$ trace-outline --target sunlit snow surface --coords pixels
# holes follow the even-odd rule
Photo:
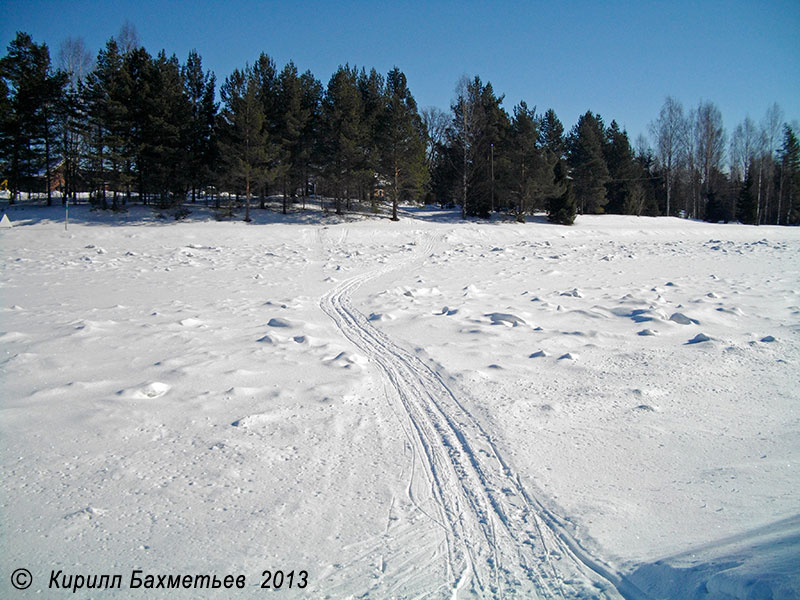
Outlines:
[[[144,207],[120,217],[73,208],[68,232],[57,209],[9,209],[15,228],[0,230],[0,329],[2,521],[0,597],[47,597],[50,570],[79,574],[122,573],[126,589],[130,572],[246,574],[247,589],[219,592],[216,597],[262,597],[262,570],[308,571],[308,588],[280,590],[285,598],[663,598],[796,597],[800,592],[800,474],[800,230],[627,217],[579,217],[575,225],[460,223],[451,212],[409,211],[397,224],[381,218],[336,220],[312,210],[286,217],[254,209],[255,223],[217,222],[199,209],[181,223],[155,220]],[[103,597],[198,597],[192,590],[103,590]],[[9,575],[20,566],[31,570],[35,582],[26,593],[11,589]]]

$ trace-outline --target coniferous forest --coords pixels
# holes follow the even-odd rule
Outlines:
[[[459,80],[450,110],[418,108],[403,72],[396,67],[384,75],[372,69],[341,65],[326,84],[290,62],[281,68],[265,53],[219,82],[194,51],[183,61],[162,51],[154,56],[138,43],[135,30],[127,26],[92,59],[80,39],[66,39],[53,60],[48,47],[19,32],[0,61],[0,178],[10,192],[10,202],[35,195],[50,204],[86,198],[99,209],[122,210],[131,203],[147,204],[179,216],[201,200],[232,216],[234,210],[249,221],[251,211],[266,207],[267,198],[279,198],[284,213],[317,201],[339,214],[354,210],[387,210],[396,220],[398,203],[422,202],[460,208],[463,218],[502,213],[521,221],[539,211],[556,223],[571,224],[577,214],[665,215],[756,224],[800,225],[800,147],[797,128],[786,123],[781,109],[773,104],[758,123],[748,118],[726,134],[719,108],[711,101],[688,108],[669,96],[650,125],[649,139],[642,135],[632,143],[624,129],[589,110],[568,131],[552,109],[541,111],[523,101],[508,111],[502,106],[504,97],[478,76]]]

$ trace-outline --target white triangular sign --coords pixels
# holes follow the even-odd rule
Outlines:
[[[14,226],[6,214],[4,214],[2,218],[1,220],[0,218],[0,228],[10,228]]]

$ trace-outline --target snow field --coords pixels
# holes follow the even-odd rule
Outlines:
[[[50,567],[72,572],[192,572],[245,573],[254,598],[262,569],[308,570],[310,588],[283,592],[288,597],[531,597],[619,597],[588,562],[656,596],[675,582],[737,587],[770,567],[772,592],[796,582],[776,547],[797,556],[797,544],[785,543],[795,524],[798,453],[797,377],[800,264],[800,236],[792,229],[711,226],[669,219],[581,218],[573,229],[544,225],[457,225],[418,220],[252,226],[236,223],[60,227],[45,221],[2,232],[2,467],[5,482],[3,566],[28,565],[41,586]],[[714,566],[735,553],[737,568]],[[559,531],[581,546],[562,546]]]

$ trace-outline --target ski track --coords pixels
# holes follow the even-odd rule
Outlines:
[[[384,387],[392,410],[399,419],[411,450],[411,467],[406,495],[412,504],[441,528],[444,538],[442,557],[446,573],[437,590],[427,590],[429,597],[456,598],[644,598],[640,592],[582,548],[569,534],[561,521],[525,490],[520,479],[501,457],[490,436],[459,400],[457,395],[435,370],[370,324],[366,316],[353,306],[351,296],[361,285],[433,253],[433,240],[426,236],[417,252],[395,264],[370,270],[343,281],[321,298],[320,306],[346,338],[378,367],[385,379]],[[392,558],[381,555],[380,568],[382,573]]]

